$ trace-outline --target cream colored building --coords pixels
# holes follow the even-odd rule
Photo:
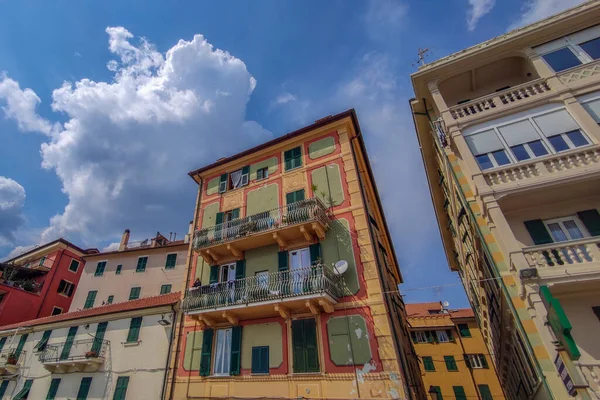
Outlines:
[[[442,238],[451,269],[459,272],[508,399],[600,398],[600,307],[600,24],[600,1],[590,1],[545,20],[510,32],[421,67],[412,77],[415,93],[411,106]]]
[[[185,273],[189,240],[188,234],[181,240],[171,240],[157,232],[156,237],[138,241],[130,241],[130,231],[125,229],[118,250],[99,253],[91,255],[86,260],[86,264],[70,307],[70,311],[85,309],[106,304],[122,302],[135,299],[169,293],[173,291],[179,291],[185,279]]]
[[[163,399],[166,385],[166,374],[174,328],[173,323],[178,308],[180,292],[57,315],[0,327],[1,354],[9,356],[0,358],[0,399],[91,399],[111,399],[115,400],[136,399]]]

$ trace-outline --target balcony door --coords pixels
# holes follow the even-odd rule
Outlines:
[[[565,218],[560,218],[544,221],[555,243],[558,242],[581,239],[589,235],[585,229],[576,217],[563,217]]]
[[[235,298],[235,290],[236,268],[236,263],[229,263],[221,266],[220,275],[220,282],[224,285],[226,285],[225,298],[225,302],[234,302]]]
[[[311,262],[309,247],[300,249],[289,251],[289,260],[291,280],[292,290],[293,294],[299,294],[303,292],[304,285],[309,277]]]

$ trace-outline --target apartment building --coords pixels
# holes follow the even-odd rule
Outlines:
[[[60,238],[52,242],[36,247],[0,264],[0,326],[28,320],[62,313],[68,311],[79,282],[85,263],[84,256],[97,253],[97,249],[90,249],[84,250],[64,239]]]
[[[397,286],[402,280],[354,109],[320,120],[309,126],[189,173],[198,186],[198,196],[194,216],[194,233],[183,308],[184,314],[176,345],[169,398],[384,398],[421,399],[425,397],[418,365],[407,327],[405,308]]]
[[[115,400],[136,399],[163,399],[166,386],[166,379],[175,320],[181,293],[174,293],[151,297],[26,321],[0,328],[0,399],[78,399],[111,399]]]
[[[130,232],[127,228],[123,234],[118,250],[99,252],[85,257],[86,263],[78,288],[75,293],[71,307],[71,311],[86,309],[103,305],[133,300],[140,298],[167,294],[173,291],[180,291],[185,279],[185,273],[189,243],[189,237],[187,233],[182,240],[173,240],[164,236],[158,232],[155,237],[136,241],[130,241]]]
[[[416,97],[410,102],[437,218],[450,268],[460,274],[507,399],[582,398],[600,398],[600,347],[595,334],[600,330],[600,257],[600,41],[600,1],[590,1],[550,18],[510,32],[421,67],[412,77]]]
[[[458,400],[476,399],[487,400],[505,399],[491,358],[472,309],[450,309],[443,307],[440,302],[406,304],[406,310],[410,327],[410,332],[420,363],[425,388],[433,400],[449,399],[454,398]]]

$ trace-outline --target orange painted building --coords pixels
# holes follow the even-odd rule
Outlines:
[[[172,399],[191,398],[267,397],[272,398],[402,398],[421,399],[425,394],[407,325],[403,301],[397,289],[401,276],[355,113],[349,110],[231,157],[226,158],[189,173],[199,187],[194,219],[194,233],[182,307],[183,313],[174,348],[169,392]]]

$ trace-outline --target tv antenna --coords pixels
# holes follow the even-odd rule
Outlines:
[[[425,64],[426,58],[429,54],[430,50],[429,48],[422,49],[424,48],[419,48],[418,51],[418,58],[415,62],[411,64],[413,67],[426,65]]]

